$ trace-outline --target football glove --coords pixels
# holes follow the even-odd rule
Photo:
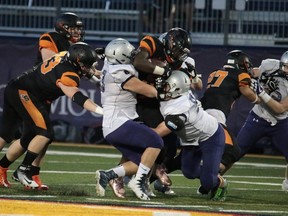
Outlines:
[[[165,80],[166,79],[171,75],[172,71],[170,67],[169,66],[165,66],[164,68],[164,72],[162,76]]]
[[[251,80],[250,87],[257,95],[260,95],[264,90],[262,86],[259,81],[259,79],[252,78]]]
[[[164,88],[165,81],[163,77],[159,77],[155,79],[155,87],[157,91],[157,99],[159,100],[163,100],[165,99],[165,95]]]
[[[104,60],[106,56],[105,53],[105,48],[101,47],[103,48],[96,48],[95,51],[97,55],[98,58],[102,60]]]

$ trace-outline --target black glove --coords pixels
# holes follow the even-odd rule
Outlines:
[[[163,78],[166,79],[171,75],[172,71],[170,67],[169,66],[165,66],[164,69],[164,73],[162,75]]]
[[[193,79],[196,78],[197,74],[195,67],[191,64],[187,62],[185,62],[185,63],[187,67],[188,68],[184,68],[181,70],[187,74],[187,75]]]
[[[155,79],[155,87],[158,92],[161,91],[159,92],[163,92],[164,88],[164,85],[165,81],[163,77],[159,77]]]
[[[96,48],[95,51],[97,55],[98,58],[102,60],[104,60],[106,56],[105,55],[105,48],[101,47],[103,48]]]
[[[164,87],[165,83],[165,79],[163,77],[159,77],[155,79],[155,87],[157,91],[157,99],[159,100],[163,100],[165,98]]]

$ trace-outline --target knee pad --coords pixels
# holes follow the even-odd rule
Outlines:
[[[225,148],[224,151],[221,161],[222,165],[223,163],[227,168],[227,166],[229,167],[230,166],[237,161],[240,156],[240,147],[239,149],[238,145],[229,145],[225,144]]]

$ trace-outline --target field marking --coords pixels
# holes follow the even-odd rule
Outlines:
[[[52,202],[34,201],[14,200],[10,200],[0,199],[1,209],[0,215],[6,216],[25,215],[25,216],[32,215],[36,216],[39,215],[53,216],[56,215],[66,216],[77,215],[87,215],[116,216],[122,215],[131,216],[196,216],[203,216],[207,215],[207,212],[193,211],[174,210],[168,209],[142,208],[129,207],[105,205],[89,204],[70,203]],[[224,216],[224,214],[217,212],[218,213],[209,212],[209,215],[214,216]],[[236,214],[225,214],[225,216],[232,216]]]
[[[280,211],[258,210],[257,211],[251,210],[253,211],[247,210],[223,210],[222,208],[222,212],[226,212],[245,213],[255,213],[260,214],[258,213],[283,214],[288,214],[288,212],[286,211]],[[120,158],[121,154],[106,154],[78,152],[72,152],[69,155],[91,156],[99,157],[114,158]],[[261,163],[253,163],[237,162],[235,165],[239,167],[240,166],[265,167],[270,167],[284,168],[287,166],[285,165],[280,165]],[[74,173],[83,174],[95,174],[95,172],[83,172],[51,171],[41,171],[44,173],[55,173],[76,174]],[[63,156],[67,155],[67,151],[49,151],[48,149],[48,154],[53,155],[63,155]],[[263,176],[264,177],[260,177],[261,178],[272,179],[283,179],[279,177],[271,177]],[[238,177],[247,178],[256,178],[255,176],[240,176]],[[267,185],[267,183],[252,183],[248,182],[250,184]],[[181,174],[169,174],[172,176],[184,176]],[[225,177],[232,178],[237,178],[237,176],[234,176],[228,175]],[[229,182],[236,183],[241,183],[241,181],[230,181],[229,179]],[[157,204],[150,203],[152,207],[157,207]],[[280,184],[273,184],[273,186],[278,186],[282,184]],[[160,205],[158,206],[163,208],[163,204],[158,204]],[[177,205],[171,205],[172,209],[173,207],[177,207]],[[188,205],[187,208],[190,208],[194,206]],[[234,188],[234,189],[238,190],[237,189],[241,190],[241,188]],[[165,207],[169,208],[169,205],[165,205]],[[242,184],[244,183],[247,184],[247,182],[243,181]],[[195,208],[199,208],[200,206],[195,206]],[[88,185],[94,186],[94,184],[90,184]],[[221,209],[216,210],[221,212]],[[168,216],[168,215],[164,213],[163,215]],[[205,208],[205,206],[201,206],[201,207]],[[188,188],[190,187],[186,187],[184,188]],[[144,206],[148,206],[150,205],[146,205]],[[62,163],[61,160],[60,163]],[[259,177],[259,176],[256,177],[259,178]],[[111,201],[111,199],[108,200]],[[211,210],[211,208],[208,209]],[[177,188],[179,187],[174,187]],[[14,196],[15,197],[18,195]],[[185,206],[180,206],[183,207]],[[193,216],[195,215],[194,213]]]

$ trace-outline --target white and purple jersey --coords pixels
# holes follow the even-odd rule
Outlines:
[[[275,59],[267,59],[262,61],[260,67],[259,66],[260,74],[260,81],[264,88],[266,92],[267,93],[275,100],[279,102],[288,96],[288,80],[283,75],[279,75],[279,67],[280,61]],[[287,111],[283,113],[279,114],[274,113],[265,103],[261,103],[255,105],[252,110],[256,114],[260,117],[264,119],[272,125],[275,125],[280,120],[286,119],[288,117],[288,113]]]
[[[169,115],[173,115],[184,114],[187,119],[185,123],[185,129],[181,130],[177,135],[181,138],[183,142],[187,145],[190,143],[195,145],[195,143],[204,141],[211,137],[216,131],[218,127],[218,121],[214,117],[210,115],[201,107],[200,102],[196,100],[192,92],[190,90],[188,94],[172,100],[166,101],[161,102],[160,110],[164,118]]]
[[[135,69],[132,64],[120,64],[116,65],[110,64],[105,60],[104,65],[102,69],[101,86],[101,103],[103,107],[103,122],[102,124],[104,137],[115,130],[128,120],[132,120],[137,119],[138,115],[136,111],[136,104],[137,102],[135,93],[128,91],[123,89],[123,85],[130,79],[135,76],[138,77],[138,73]]]

